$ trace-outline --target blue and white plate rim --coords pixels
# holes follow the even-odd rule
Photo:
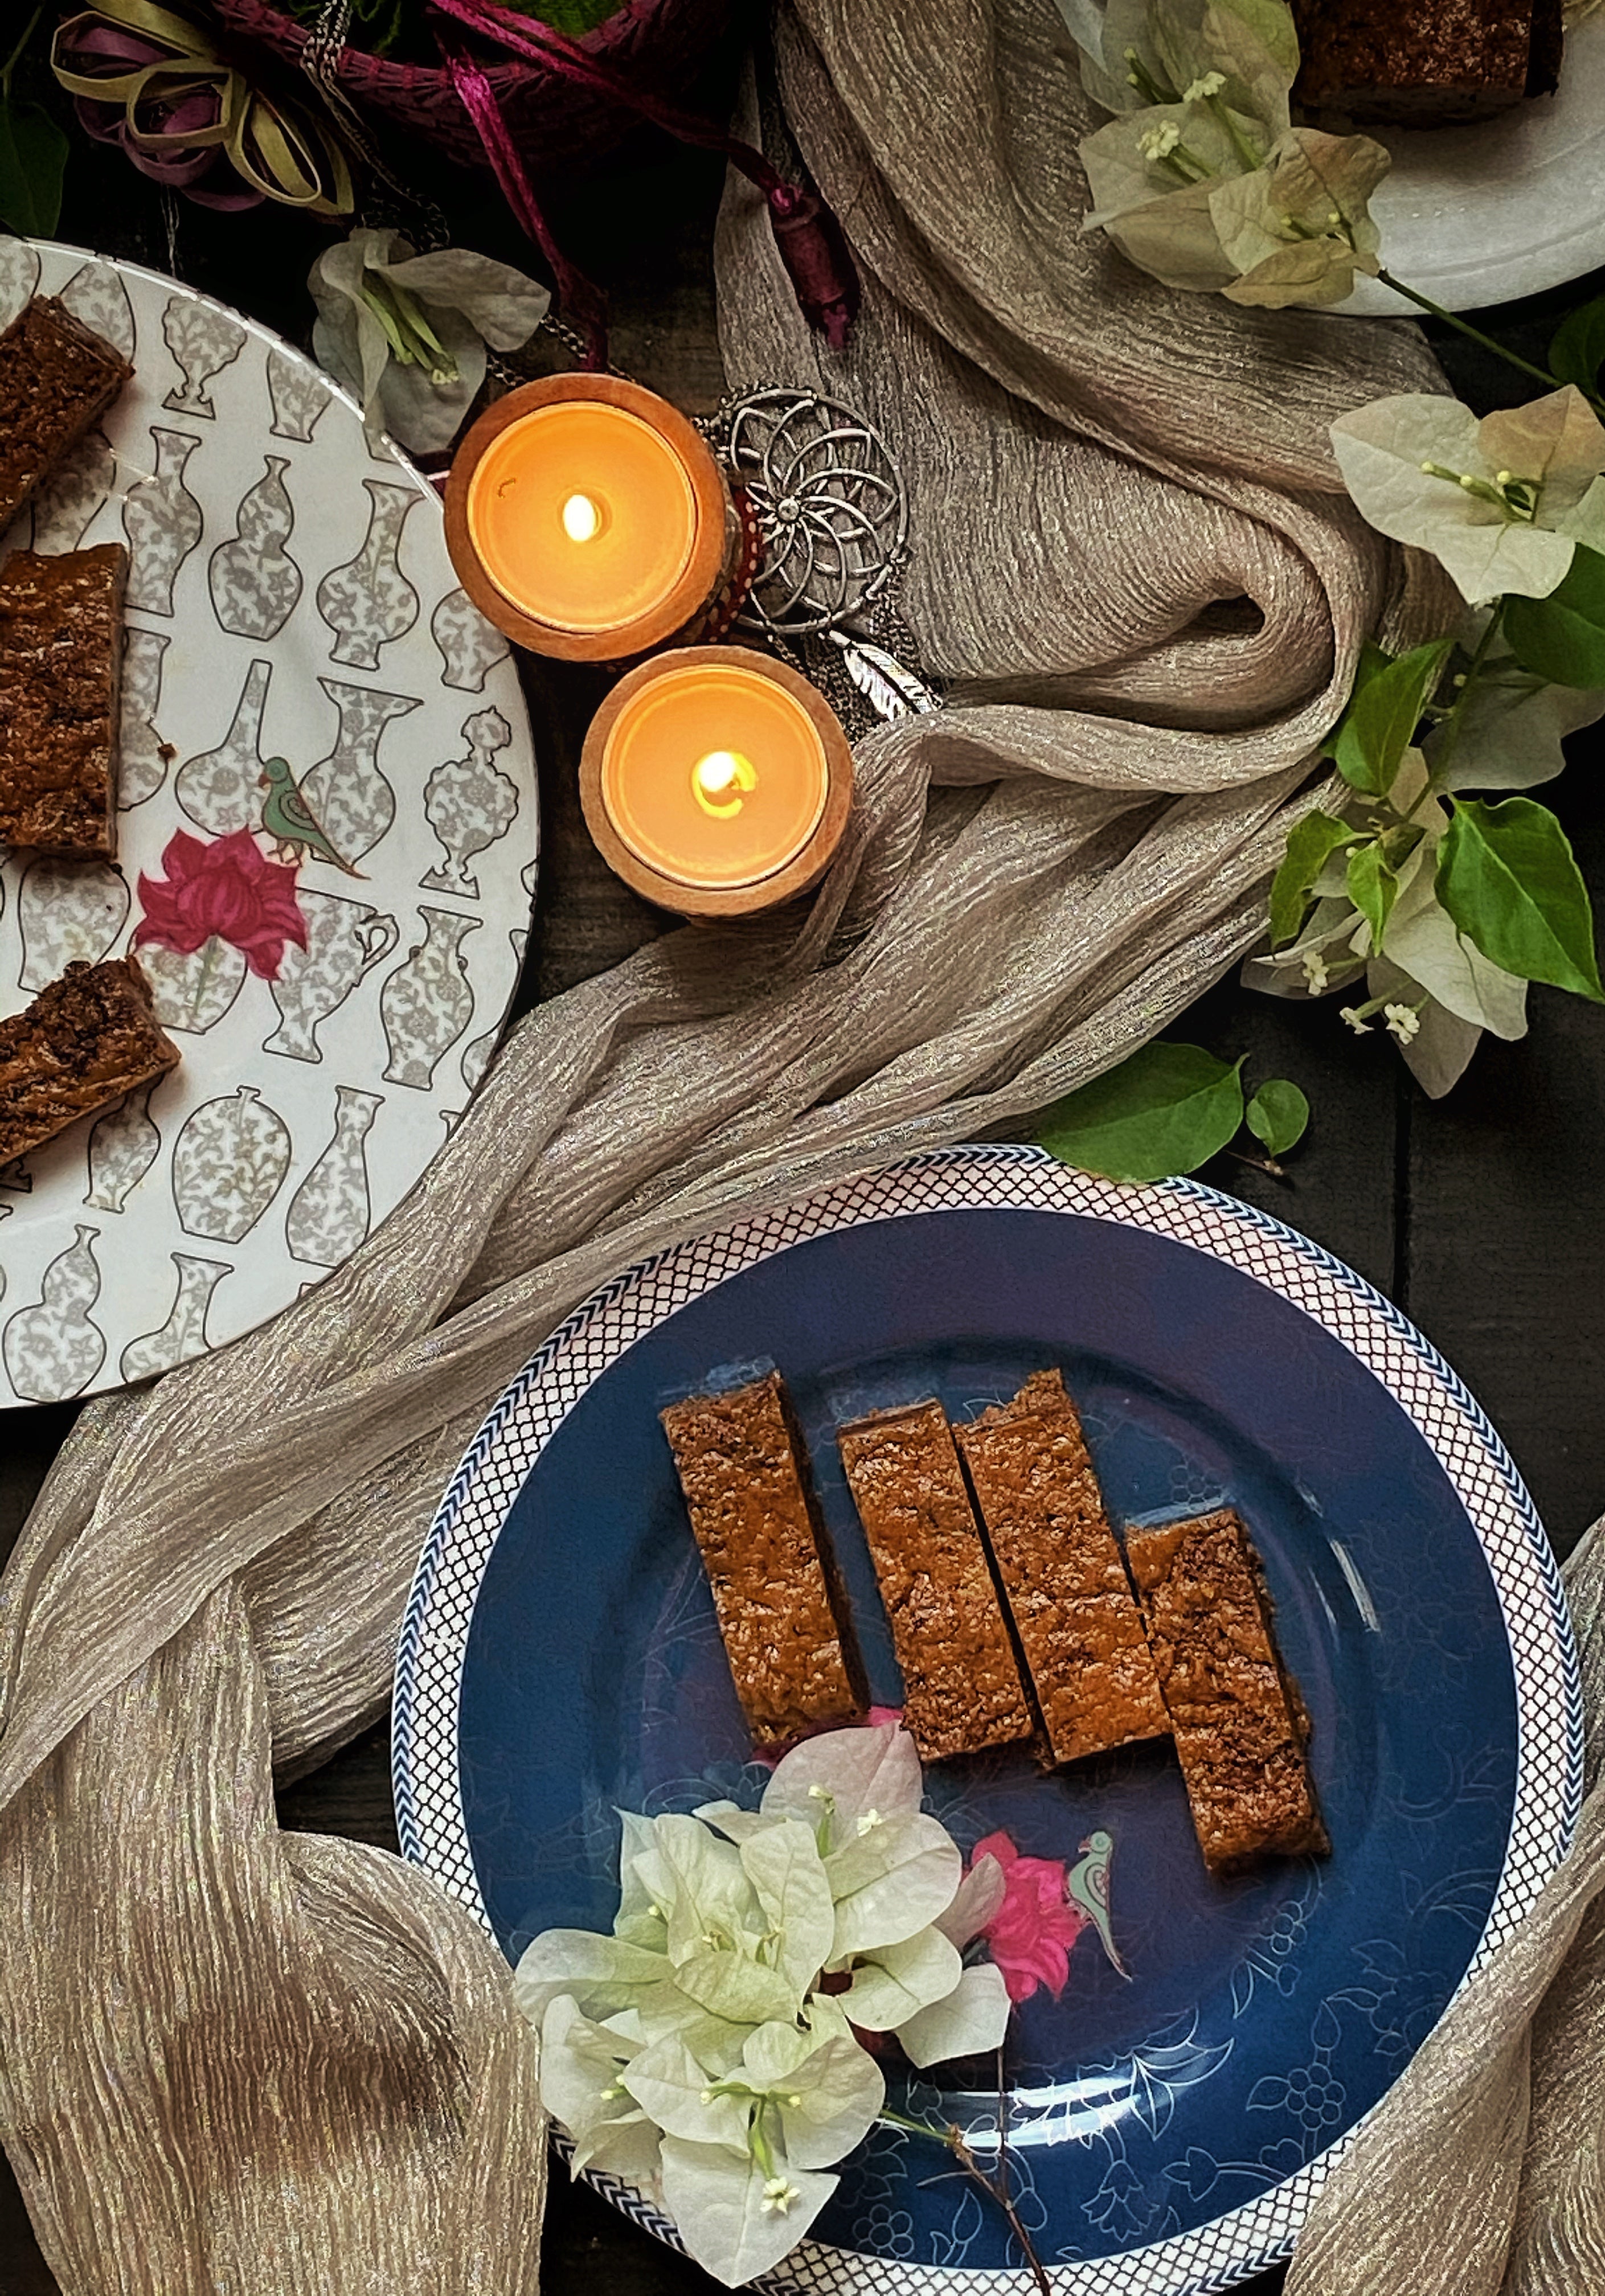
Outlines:
[[[629,1268],[572,1311],[497,1401],[449,1487],[425,1539],[399,1640],[392,1731],[393,1791],[400,1847],[488,1928],[460,1797],[457,1747],[461,1678],[478,1590],[503,1523],[538,1455],[595,1378],[655,1324],[732,1275],[812,1237],[892,1218],[967,1209],[1013,1209],[1088,1218],[1150,1231],[1234,1266],[1311,1316],[1380,1381],[1432,1449],[1466,1509],[1485,1553],[1510,1641],[1518,1708],[1519,1756],[1513,1818],[1501,1879],[1467,1982],[1513,1932],[1570,1845],[1583,1792],[1583,1707],[1577,1657],[1559,1569],[1522,1479],[1486,1415],[1442,1356],[1389,1300],[1323,1248],[1261,1210],[1189,1179],[1131,1188],[1069,1169],[1034,1147],[965,1145],[919,1154],[662,1250]],[[1320,2186],[1354,2139],[1352,2129],[1289,2178],[1200,2228],[1113,2257],[1052,2267],[1055,2296],[1207,2296],[1286,2258]],[[754,2286],[814,2296],[1017,2296],[1018,2271],[926,2266],[808,2243]],[[598,2173],[587,2179],[643,2228],[679,2247],[675,2226],[646,2194]]]

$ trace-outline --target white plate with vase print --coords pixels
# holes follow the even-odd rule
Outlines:
[[[1395,164],[1371,200],[1371,212],[1382,234],[1382,258],[1392,275],[1453,311],[1486,308],[1559,287],[1605,264],[1605,10],[1597,6],[1568,30],[1558,90],[1479,124],[1424,130],[1367,129],[1391,152]],[[1362,281],[1343,310],[1362,315],[1420,316],[1415,308],[1377,281]]]
[[[108,415],[0,544],[54,553],[113,540],[128,547],[118,850],[114,863],[70,863],[0,848],[0,1016],[18,1012],[70,962],[116,956],[136,944],[182,1064],[164,1078],[0,1169],[0,1406],[61,1400],[144,1379],[253,1329],[342,1263],[415,1185],[479,1083],[511,1003],[527,935],[538,847],[536,763],[527,713],[509,651],[456,584],[436,495],[398,452],[368,450],[358,406],[309,360],[254,324],[162,275],[62,246],[0,239],[0,325],[37,292],[54,294],[131,359],[136,375]],[[275,834],[277,802],[292,783],[304,793],[324,848]]]

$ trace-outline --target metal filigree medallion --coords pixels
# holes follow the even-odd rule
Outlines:
[[[761,635],[819,683],[848,723],[884,720],[938,707],[938,695],[900,656],[913,653],[912,639],[895,606],[896,590],[910,552],[908,497],[894,456],[878,431],[854,409],[832,398],[779,386],[761,386],[730,398],[705,427],[707,435],[754,516],[760,545],[757,566],[736,626]]]
[[[747,394],[721,411],[716,441],[735,481],[747,490],[765,545],[758,574],[739,619],[746,627],[794,638],[825,633],[862,615],[886,589],[906,557],[908,515],[905,490],[893,457],[879,434],[860,416],[837,400],[772,387]]]

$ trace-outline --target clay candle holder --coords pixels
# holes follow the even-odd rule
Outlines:
[[[591,835],[613,871],[649,901],[692,918],[719,918],[753,914],[796,898],[816,885],[836,850],[852,808],[853,775],[850,747],[841,725],[818,689],[787,666],[750,650],[726,644],[688,647],[658,656],[625,675],[601,705],[584,743],[580,778],[582,804]]]
[[[445,527],[449,551],[464,587],[485,616],[516,643],[541,654],[577,661],[622,662],[671,642],[687,643],[720,634],[728,625],[751,569],[752,534],[708,446],[679,410],[638,384],[604,374],[562,373],[518,388],[493,404],[471,428],[454,458],[445,493]]]

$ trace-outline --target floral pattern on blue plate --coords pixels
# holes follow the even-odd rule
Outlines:
[[[1096,1831],[1113,1840],[1112,1923],[1125,1975],[1082,1932],[1061,1997],[1034,1992],[1010,2023],[1008,2139],[1022,2222],[1066,2296],[1172,2296],[1223,2286],[1286,2253],[1321,2179],[1473,1968],[1510,1931],[1566,1849],[1581,1792],[1576,1655],[1552,1558],[1518,1476],[1484,1416],[1436,1352],[1387,1301],[1305,1238],[1194,1183],[1125,1190],[1065,1170],[1032,1150],[949,1150],[845,1185],[644,1262],[575,1312],[498,1404],[441,1505],[410,1600],[397,1673],[395,1778],[402,1845],[481,1916],[512,1958],[546,1925],[608,1926],[616,1900],[617,1807],[664,1810],[761,1788],[656,1414],[673,1397],[772,1362],[784,1373],[802,1422],[878,1702],[900,1699],[889,1636],[832,1436],[843,1418],[932,1392],[963,1417],[1052,1362],[1078,1398],[1112,1515],[1129,1523],[1233,1503],[1251,1527],[1277,1603],[1279,1643],[1312,1710],[1312,1758],[1334,1852],[1222,1882],[1202,1868],[1173,1752],[1141,1745],[1044,1777],[1021,1752],[929,1770],[929,1802],[965,1848],[1002,1829],[1024,1854],[1072,1862]],[[853,2159],[812,2237],[764,2285],[903,2296],[1017,2288],[1020,2259],[1005,2224],[935,2142],[883,2126]],[[986,2066],[958,2066],[890,2081],[901,2112],[963,2127],[983,2159],[996,2141],[997,2099]],[[597,2177],[617,2205],[672,2239],[651,2199]]]

